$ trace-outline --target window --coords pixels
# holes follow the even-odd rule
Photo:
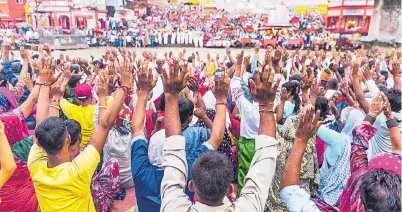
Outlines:
[[[24,4],[24,0],[16,0],[16,3],[19,4]]]

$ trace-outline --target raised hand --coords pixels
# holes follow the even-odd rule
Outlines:
[[[352,71],[352,77],[356,78],[360,75],[358,73],[359,71],[360,66],[360,62],[359,60],[355,60],[354,62],[353,60]]]
[[[261,72],[258,70],[256,70],[255,75],[255,81],[254,81],[250,79],[250,87],[251,95],[254,100],[260,104],[263,104],[272,105],[272,108],[275,99],[275,95],[279,84],[280,83],[280,79],[279,77],[274,85],[273,86],[273,82],[275,73],[272,69],[270,72],[270,67],[266,66],[263,72],[262,80],[261,77]]]
[[[108,74],[101,74],[97,79],[95,85],[96,95],[97,93],[98,97],[103,98],[107,97],[108,93],[108,79],[104,76]]]
[[[382,95],[383,103],[383,110],[385,117],[386,115],[387,120],[393,119],[392,111],[391,110],[391,106],[390,102],[389,102],[387,97],[384,95]]]
[[[180,68],[177,60],[171,59],[169,62],[169,75],[164,67],[162,73],[162,76],[165,94],[176,95],[178,95],[187,85],[187,83],[189,76],[186,69],[182,70],[180,74]]]
[[[274,55],[272,59],[272,61],[274,65],[278,65],[281,60],[282,56],[282,52],[278,49],[276,51],[275,49]]]
[[[383,111],[384,107],[384,99],[382,95],[382,94],[378,95],[372,100],[372,101],[370,105],[369,112],[368,114],[373,117],[375,118],[376,117]]]
[[[267,49],[264,60],[264,62],[267,66],[268,65],[272,66],[272,59],[271,50]]]
[[[64,92],[62,88],[62,80],[60,79],[56,81],[51,87],[51,92],[54,97],[58,97],[58,99],[65,94],[64,93]]]
[[[60,73],[55,76],[54,73],[56,62],[53,58],[53,60],[46,60],[45,63],[44,67],[39,71],[39,82],[45,85],[50,85],[56,81],[61,75],[61,73]]]
[[[400,75],[401,70],[400,65],[400,61],[396,60],[393,60],[391,63],[391,69],[390,71],[393,76],[394,77],[398,75]]]
[[[208,116],[206,115],[204,110],[202,108],[198,108],[194,111],[194,115],[198,118],[203,119]]]
[[[132,88],[133,84],[133,66],[130,60],[126,58],[124,59],[119,71],[120,75],[121,85],[122,87],[127,89],[127,92]]]
[[[306,142],[316,133],[321,124],[321,121],[319,121],[320,113],[319,109],[318,111],[314,113],[314,107],[310,107],[305,110],[305,111],[301,113],[299,119],[299,123],[296,130],[296,138],[300,139],[301,141]]]
[[[214,81],[214,82],[211,87],[211,89],[216,99],[217,105],[218,103],[222,103],[226,104],[230,87],[229,84],[230,84],[230,80],[228,74],[227,76],[226,72],[223,72],[215,74]]]
[[[236,57],[237,60],[235,61],[237,61],[237,65],[240,66],[242,65],[243,61],[244,51],[241,51],[241,53],[239,53]]]
[[[29,60],[28,55],[29,55],[28,50],[24,50],[26,49],[22,46],[20,48],[20,53],[21,57],[24,61],[28,61]]]
[[[28,73],[24,76],[23,81],[24,83],[26,88],[30,91],[33,89],[33,81],[31,75]]]
[[[343,79],[340,84],[340,90],[343,96],[347,96],[351,95],[349,93],[349,86],[347,80]]]
[[[304,73],[303,72],[301,81],[300,86],[302,90],[307,90],[311,88],[316,82],[315,78],[313,73],[311,73],[308,77],[307,75],[309,74]]]
[[[144,92],[149,93],[155,86],[157,81],[157,77],[154,77],[153,73],[152,75],[152,69],[147,67],[149,66],[146,64],[144,64],[136,73],[136,77],[135,79],[136,85],[138,92]]]
[[[367,80],[371,80],[372,78],[372,76],[374,72],[374,70],[370,70],[369,66],[366,64],[362,67],[363,69],[363,75],[366,79]]]
[[[189,89],[195,93],[198,93],[200,91],[200,87],[201,87],[196,78],[194,77],[189,77],[188,86]]]

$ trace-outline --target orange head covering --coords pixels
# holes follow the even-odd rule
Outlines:
[[[322,68],[321,75],[321,80],[324,81],[328,81],[332,78],[332,74],[330,70],[328,68],[324,68],[323,70]]]

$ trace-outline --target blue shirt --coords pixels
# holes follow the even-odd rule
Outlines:
[[[135,187],[135,191],[137,202],[138,212],[160,212],[161,200],[160,192],[161,190],[161,184],[164,173],[163,169],[157,166],[152,165],[149,161],[148,156],[148,145],[146,140],[144,136],[138,136],[133,138],[133,141],[131,153],[131,166],[133,179]],[[192,154],[186,154],[189,174],[191,172],[192,165],[196,158],[211,148],[207,144],[203,144]],[[187,181],[189,181],[192,179],[190,174]],[[190,192],[189,191],[186,185],[186,193]]]

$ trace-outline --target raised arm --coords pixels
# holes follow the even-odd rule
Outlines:
[[[66,89],[66,87],[72,75],[70,70],[70,66],[66,65],[64,68],[63,75],[63,79],[57,81],[51,88],[52,97],[52,101],[50,104],[49,113],[48,117],[54,116],[58,117],[59,116],[60,104],[61,98],[62,100]]]
[[[212,87],[212,91],[216,99],[216,116],[215,116],[213,124],[211,138],[210,136],[209,142],[211,143],[215,150],[219,147],[223,139],[224,134],[226,126],[226,112],[227,100],[229,89],[229,77],[224,71],[221,76],[219,76],[215,75],[215,81]]]
[[[133,123],[132,127],[133,137],[139,136],[140,135],[144,135],[144,124],[146,105],[147,101],[147,97],[150,91],[155,87],[157,81],[157,77],[155,80],[151,70],[146,65],[142,67],[141,67],[139,71],[137,72],[136,77],[136,85],[138,97],[137,104],[134,111],[133,118]]]
[[[353,106],[352,107],[356,105],[356,103],[351,95],[349,91],[350,88],[348,83],[346,79],[343,79],[340,84],[340,90],[342,94],[347,100],[349,106]]]
[[[188,75],[185,68],[179,75],[179,65],[177,61],[171,60],[169,63],[169,76],[167,73],[166,69],[163,69],[163,81],[166,100],[165,117],[165,124],[166,140],[164,146],[163,166],[164,174],[161,184],[161,198],[162,200],[161,211],[188,211],[192,204],[188,197],[184,192],[188,175],[188,170],[185,149],[185,139],[181,134],[181,125],[179,117],[179,110],[178,106],[179,102],[179,93],[187,85]]]
[[[377,116],[383,111],[384,105],[382,96],[376,96],[372,101],[369,106],[369,110],[367,115],[363,122],[363,124],[357,127],[353,131],[353,140],[351,144],[351,151],[350,164],[351,174],[359,170],[368,166],[368,160],[366,151],[368,150],[369,146],[369,140],[376,134],[376,129],[372,126]]]
[[[402,149],[401,146],[401,135],[398,127],[398,123],[394,117],[393,117],[391,109],[391,106],[386,96],[384,95],[382,95],[383,100],[384,102],[384,106],[383,108],[384,112],[385,117],[386,115],[387,122],[386,122],[388,129],[389,127],[391,141],[392,147],[392,152],[399,154],[400,154]]]
[[[396,61],[398,60],[392,62],[392,67],[391,72],[394,82],[394,88],[397,89],[401,90],[402,89],[401,78],[401,71],[400,65],[401,65],[400,61]]]
[[[352,82],[354,91],[356,95],[357,100],[360,104],[360,105],[366,114],[367,113],[369,112],[369,104],[365,97],[359,81],[359,77],[358,74],[360,63],[359,61],[355,61],[352,68]]]
[[[41,71],[40,69],[39,76],[39,82],[36,83],[39,87],[39,92],[40,90],[38,101],[36,117],[36,125],[38,126],[40,122],[48,116],[49,108],[49,102],[50,88],[53,83],[57,80],[60,75],[56,76],[55,77],[54,72],[55,66],[53,65],[57,62],[53,58],[53,61],[49,60],[46,61],[44,66]]]
[[[256,139],[255,144],[255,149],[256,151],[251,163],[249,170],[245,179],[245,184],[235,204],[234,202],[237,211],[246,211],[253,207],[258,211],[264,211],[266,200],[268,196],[268,192],[275,172],[276,164],[276,158],[278,154],[277,148],[276,131],[273,107],[276,91],[280,82],[278,79],[273,86],[273,83],[275,72],[265,68],[261,81],[260,78],[261,73],[258,69],[255,74],[255,81],[250,80],[251,93],[254,101],[259,103],[259,112],[260,116],[259,135]]]
[[[321,123],[319,121],[320,111],[318,111],[314,114],[314,107],[309,107],[306,111],[300,114],[299,123],[297,127],[295,140],[292,148],[290,152],[284,168],[281,180],[280,189],[280,195],[285,204],[290,211],[318,211],[315,205],[310,199],[310,195],[299,187],[300,175],[301,164],[305,149],[307,145],[308,141],[317,131]]]
[[[196,78],[192,77],[190,77],[188,82],[188,86],[187,86],[189,90],[193,91],[194,96],[196,100],[196,107],[199,108],[204,109],[202,110],[206,111],[206,108],[205,103],[200,93],[200,86]]]
[[[0,120],[0,172],[0,190],[2,187],[8,180],[13,174],[16,169],[16,165],[9,143],[5,134],[4,127],[3,123]]]
[[[227,47],[225,48],[226,54],[227,55],[229,59],[232,64],[236,64],[236,60],[231,56],[231,52],[230,47]]]
[[[99,153],[102,152],[104,144],[105,144],[106,138],[112,125],[114,121],[118,115],[121,109],[125,99],[133,84],[133,77],[132,73],[133,67],[129,59],[125,59],[120,68],[121,82],[122,86],[118,88],[115,94],[115,97],[111,104],[103,113],[100,109],[99,120],[99,124],[94,133],[88,145],[93,145],[97,149]],[[107,93],[102,91],[100,99],[104,99],[100,103],[100,107],[106,107],[106,99]],[[100,80],[102,83],[102,87],[104,86],[105,80]]]
[[[243,62],[243,59],[244,51],[241,51],[241,53],[237,55],[236,60],[235,74],[233,75],[236,77],[240,77],[241,75],[241,70]]]
[[[277,120],[278,124],[284,124],[284,123],[286,119],[283,119],[284,106],[287,99],[289,98],[290,94],[287,90],[286,88],[282,88],[281,92],[280,101],[276,108],[277,116]]]

